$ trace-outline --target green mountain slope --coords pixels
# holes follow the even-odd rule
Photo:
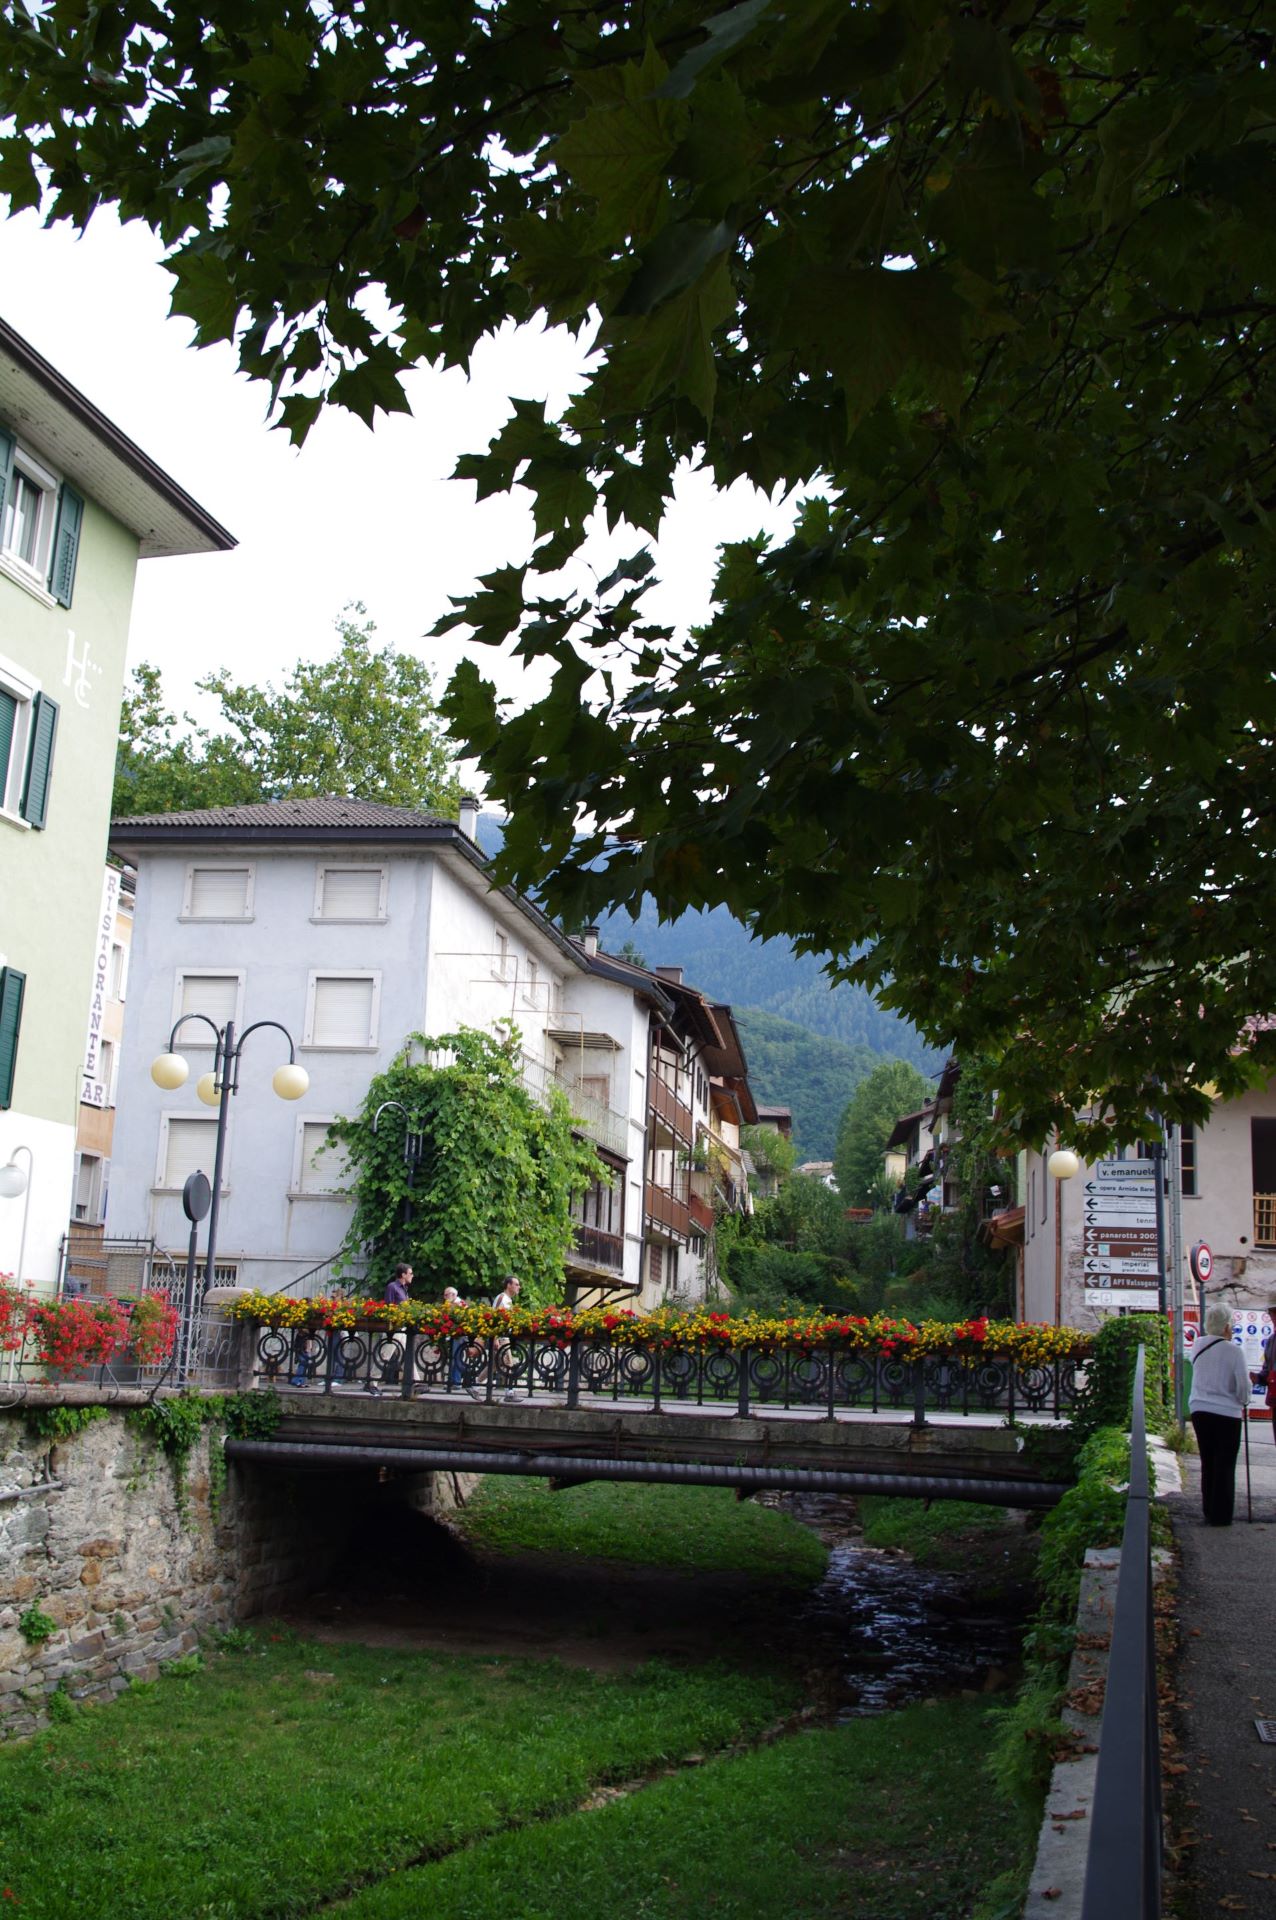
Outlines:
[[[802,1159],[832,1159],[840,1116],[855,1089],[884,1057],[862,1041],[848,1045],[757,1008],[736,1008],[735,1012],[749,1067],[749,1084],[759,1104],[787,1104],[794,1113],[794,1139]]]

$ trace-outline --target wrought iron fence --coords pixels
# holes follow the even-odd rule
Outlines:
[[[691,1352],[585,1334],[566,1339],[527,1336],[443,1339],[360,1324],[350,1329],[257,1328],[254,1374],[257,1384],[334,1393],[469,1395],[484,1401],[552,1397],[571,1407],[599,1400],[647,1404],[655,1411],[674,1403],[733,1410],[746,1415],[760,1407],[834,1414],[844,1411],[907,1413],[921,1426],[929,1413],[1069,1416],[1078,1391],[1077,1363],[1068,1359],[1026,1368],[1004,1358],[892,1358],[848,1348],[812,1351],[751,1348]]]
[[[216,1391],[232,1391],[242,1384],[244,1327],[228,1320],[219,1310],[205,1313],[197,1309],[187,1329],[177,1328],[171,1352],[154,1363],[141,1363],[122,1345],[106,1359],[81,1359],[61,1364],[49,1357],[49,1345],[32,1326],[5,1340],[0,1355],[0,1404],[14,1404],[30,1397],[31,1388],[85,1386],[100,1390],[107,1397],[118,1389],[139,1389],[152,1392],[189,1385]]]

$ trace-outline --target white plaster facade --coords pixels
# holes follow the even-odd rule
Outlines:
[[[230,1114],[217,1252],[218,1278],[275,1288],[328,1260],[341,1246],[350,1213],[334,1153],[313,1154],[332,1118],[357,1112],[372,1076],[386,1067],[414,1031],[438,1037],[463,1026],[491,1031],[502,1021],[521,1029],[527,1085],[539,1093],[550,1079],[570,1093],[584,1132],[619,1163],[625,1210],[616,1258],[600,1284],[641,1285],[648,1007],[632,983],[605,975],[605,961],[565,938],[527,902],[489,885],[478,848],[454,825],[393,809],[328,800],[118,823],[113,845],[138,868],[128,1014],[119,1066],[108,1234],[151,1237],[175,1254],[187,1244],[180,1185],[195,1164],[211,1175],[216,1116],[196,1098],[195,1083],[212,1065],[212,1032],[192,1021],[176,1041],[191,1065],[190,1080],[176,1093],[163,1093],[150,1079],[150,1064],[186,1007],[244,1027],[277,1020],[291,1032],[311,1087],[295,1105],[272,1094],[271,1073],[288,1056],[285,1039],[268,1028],[248,1038]],[[316,809],[333,814],[329,826],[312,824]]]
[[[1182,1232],[1184,1297],[1193,1302],[1197,1293],[1186,1264],[1193,1244],[1204,1240],[1215,1258],[1209,1296],[1236,1306],[1264,1306],[1276,1298],[1276,1081],[1263,1088],[1215,1105],[1209,1123],[1186,1134],[1183,1164]],[[1070,1181],[1057,1184],[1046,1172],[1047,1153],[1033,1153],[1021,1162],[1020,1187],[1024,1208],[1024,1311],[1030,1321],[1054,1321],[1057,1264],[1063,1321],[1091,1327],[1104,1317],[1102,1308],[1086,1304],[1082,1236],[1085,1181],[1093,1175],[1087,1165]],[[1272,1207],[1256,1205],[1256,1194],[1271,1194]]]

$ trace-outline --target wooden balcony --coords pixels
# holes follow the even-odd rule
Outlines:
[[[692,1216],[687,1202],[664,1189],[648,1185],[646,1192],[646,1213],[648,1221],[655,1226],[683,1239],[690,1239]]]
[[[693,1136],[693,1125],[691,1111],[666,1084],[653,1076],[648,1081],[649,1109],[652,1114],[682,1140],[690,1142]]]
[[[624,1244],[622,1238],[593,1226],[576,1223],[573,1230],[574,1240],[574,1258],[569,1264],[582,1266],[592,1271],[615,1275],[622,1275],[624,1266]]]

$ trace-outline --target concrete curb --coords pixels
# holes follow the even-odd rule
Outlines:
[[[1119,1548],[1089,1549],[1081,1579],[1076,1620],[1076,1640],[1066,1682],[1070,1703],[1060,1717],[1077,1736],[1081,1747],[1075,1757],[1057,1763],[1051,1774],[1035,1862],[1023,1911],[1024,1920],[1080,1920],[1097,1764],[1097,1750],[1121,1553]],[[1177,1456],[1157,1436],[1148,1436],[1148,1454],[1158,1498],[1181,1491],[1182,1480]],[[1155,1548],[1152,1554],[1154,1583],[1164,1581],[1172,1564],[1172,1554]]]

